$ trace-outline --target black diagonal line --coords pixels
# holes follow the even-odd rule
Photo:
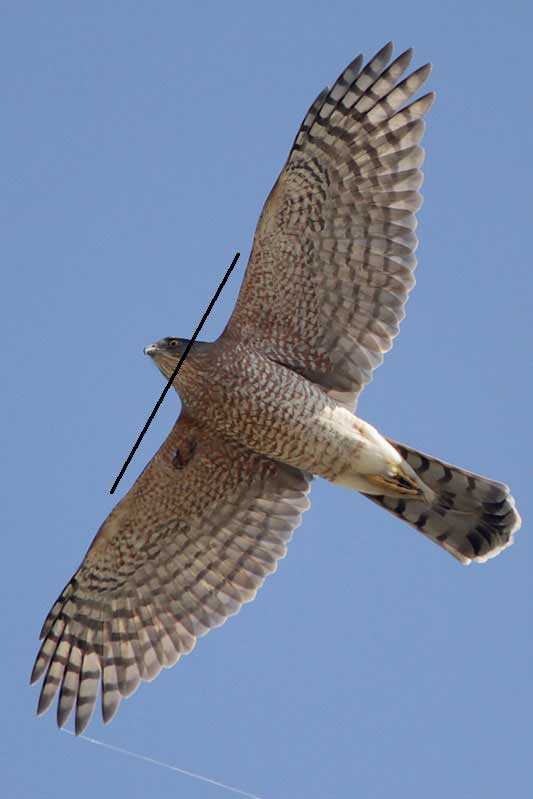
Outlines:
[[[240,253],[236,253],[234,258],[205,312],[191,339],[188,343],[176,367],[154,407],[136,442],[123,465],[111,489],[110,494],[113,494],[117,487],[134,455],[148,429],[180,369],[211,311],[230,275],[238,260]]]

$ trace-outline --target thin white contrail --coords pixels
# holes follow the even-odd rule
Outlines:
[[[88,742],[151,764],[157,766],[161,767],[226,790],[250,799],[263,799],[256,795],[199,774],[152,758],[126,749],[118,746],[109,744],[99,740],[88,737],[84,735],[79,735],[78,737]],[[74,733],[64,727],[61,731],[74,736]]]

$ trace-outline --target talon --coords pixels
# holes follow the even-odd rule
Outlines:
[[[395,475],[372,475],[367,477],[368,482],[380,488],[386,494],[396,496],[412,496],[414,497],[423,496],[423,492],[415,482],[403,474],[397,474]]]

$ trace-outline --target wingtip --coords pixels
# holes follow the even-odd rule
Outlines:
[[[437,96],[435,91],[430,91],[420,99],[426,101],[427,105],[426,111],[428,111],[433,105],[435,101]]]
[[[48,709],[53,699],[53,695],[50,697],[45,697],[44,693],[45,692],[41,691],[38,702],[36,710],[36,715],[39,717],[43,715]]]
[[[410,47],[400,53],[396,59],[396,61],[400,61],[404,60],[410,63],[414,55],[414,48]],[[392,47],[392,43],[388,43],[391,45]]]
[[[89,715],[85,714],[81,717],[77,712],[75,717],[74,732],[76,736],[80,736],[85,730],[89,724],[92,716],[92,711],[88,714]]]
[[[58,707],[56,719],[57,726],[61,731],[65,725],[67,721],[71,711],[66,712],[64,709],[59,706]]]
[[[36,684],[40,679],[44,671],[45,667],[45,663],[41,657],[40,651],[35,660],[30,676],[29,684],[32,686]]]
[[[417,113],[420,122],[425,123],[423,118],[433,105],[436,97],[436,92],[432,91],[423,95],[413,102],[410,107],[417,109]]]
[[[378,52],[375,57],[386,56],[389,61],[394,51],[394,44],[392,40],[389,40]]]

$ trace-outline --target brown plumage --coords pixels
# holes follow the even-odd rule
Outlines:
[[[243,286],[226,331],[214,344],[195,343],[174,384],[182,401],[182,414],[163,446],[101,527],[81,565],[52,608],[42,630],[42,642],[31,681],[44,677],[37,711],[45,712],[59,690],[58,723],[63,725],[74,707],[76,733],[88,725],[101,681],[103,720],[110,721],[122,699],[192,650],[197,638],[221,623],[251,599],[281,557],[309,502],[307,496],[313,474],[357,490],[408,522],[464,563],[486,560],[508,546],[520,520],[506,486],[461,470],[387,439],[353,414],[358,396],[397,334],[408,292],[414,284],[416,211],[420,203],[423,116],[433,102],[431,93],[405,106],[430,73],[427,65],[401,80],[412,58],[409,50],[390,64],[392,48],[388,44],[363,68],[361,56],[349,65],[331,89],[322,91],[303,121],[286,164],[263,209]],[[168,378],[187,342],[166,338],[146,350]]]

